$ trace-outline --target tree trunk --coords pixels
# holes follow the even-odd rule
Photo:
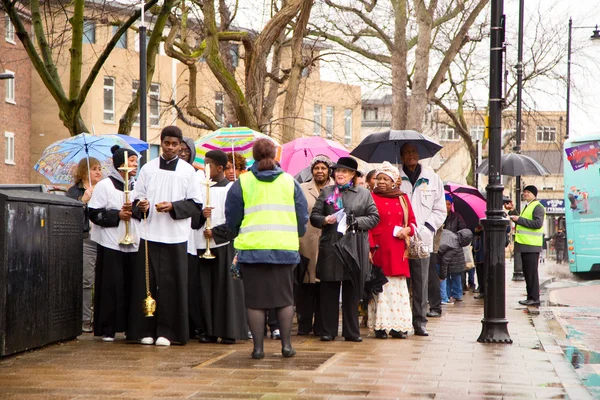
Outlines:
[[[395,16],[394,46],[391,53],[392,87],[392,104],[391,129],[401,130],[406,129],[408,107],[407,96],[407,81],[408,77],[407,66],[407,56],[408,48],[406,39],[407,9],[406,0],[392,0]]]
[[[283,119],[282,142],[285,143],[295,139],[296,130],[295,125],[297,114],[297,99],[303,68],[305,68],[305,64],[303,60],[303,43],[309,18],[314,0],[305,0],[300,12],[295,28],[293,36],[291,49],[292,57],[291,71],[288,79],[283,110]]]

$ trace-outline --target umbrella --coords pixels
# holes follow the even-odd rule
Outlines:
[[[137,138],[128,135],[120,134],[118,134],[114,135],[122,139],[126,142],[135,150],[139,153],[148,150],[149,146],[150,145],[146,142]]]
[[[308,181],[312,180],[312,174],[311,167],[307,166],[293,176],[299,183],[309,182]]]
[[[283,145],[283,155],[281,161],[281,167],[290,174],[294,175],[301,171],[305,167],[309,166],[313,158],[318,155],[325,155],[335,162],[341,157],[347,157],[350,153],[343,145],[336,141],[325,139],[319,136],[313,136],[311,137],[304,137],[296,139]]]
[[[364,231],[357,231],[353,229],[349,229],[333,246],[335,254],[339,257],[350,276],[353,285],[358,295],[362,300],[366,282],[371,274],[371,265],[369,261],[369,251],[368,232]],[[349,216],[351,221],[350,226],[352,226],[353,216]]]
[[[510,176],[545,175],[550,175],[550,172],[538,161],[528,156],[515,153],[509,153],[507,154],[503,154],[501,158],[501,174]],[[489,159],[485,159],[475,171],[475,173],[488,174],[489,168]]]
[[[450,194],[454,201],[454,211],[461,215],[469,229],[474,230],[481,218],[485,218],[486,205],[486,201],[484,197],[475,187],[453,183],[446,183],[444,186],[445,192]]]
[[[246,127],[231,127],[227,128],[221,128],[199,139],[195,142],[196,150],[195,164],[202,168],[204,165],[204,159],[207,152],[213,150],[220,150],[230,153],[232,152],[240,154],[245,157],[248,167],[254,163],[252,156],[252,148],[254,143],[257,139],[264,138],[271,140],[276,145],[277,149],[276,160],[280,162],[282,153],[282,146],[272,138],[264,134],[252,130]]]
[[[57,184],[68,184],[73,182],[72,173],[77,166],[81,159],[92,157],[98,159],[102,165],[103,169],[107,171],[113,171],[111,146],[117,145],[127,149],[133,153],[137,154],[133,148],[126,142],[115,135],[105,135],[97,136],[86,133],[84,133],[61,140],[55,142],[45,149],[41,157],[35,165],[34,169],[42,174],[51,182]]]
[[[443,147],[433,139],[428,136],[413,130],[389,130],[384,132],[372,134],[364,138],[361,142],[350,154],[369,163],[380,163],[387,161],[398,164],[400,163],[400,149],[405,143],[409,143],[413,144],[417,147],[420,159],[431,158]]]

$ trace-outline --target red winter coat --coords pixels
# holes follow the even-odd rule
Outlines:
[[[394,226],[404,227],[404,219],[403,210],[399,198],[392,198],[382,197],[373,193],[372,195],[380,216],[380,221],[374,228],[369,231],[370,248],[374,248],[377,244],[380,247],[374,252],[373,259],[373,264],[381,267],[386,276],[403,276],[410,277],[409,264],[409,260],[404,255],[406,245],[405,240],[401,240],[393,236]],[[411,228],[410,236],[414,236],[414,226],[416,226],[416,221],[409,198],[406,194],[403,195],[408,207],[408,223]]]

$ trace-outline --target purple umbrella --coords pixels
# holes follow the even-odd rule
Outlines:
[[[482,194],[475,187],[448,182],[444,186],[445,192],[451,195],[454,201],[454,211],[460,214],[463,218],[469,229],[474,230],[481,218],[485,218],[486,205],[486,201]]]

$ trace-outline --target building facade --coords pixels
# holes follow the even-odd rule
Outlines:
[[[3,96],[0,100],[0,152],[3,156],[3,160],[0,160],[0,184],[15,183],[29,183],[31,163],[30,150],[30,142],[32,122],[31,109],[31,103],[32,89],[31,85],[32,67],[24,48],[16,35],[15,28],[6,14],[0,8],[0,14],[3,19],[0,43],[0,73],[8,75],[12,74],[14,79],[0,79],[0,92]],[[30,16],[22,15],[26,29],[31,29]]]

